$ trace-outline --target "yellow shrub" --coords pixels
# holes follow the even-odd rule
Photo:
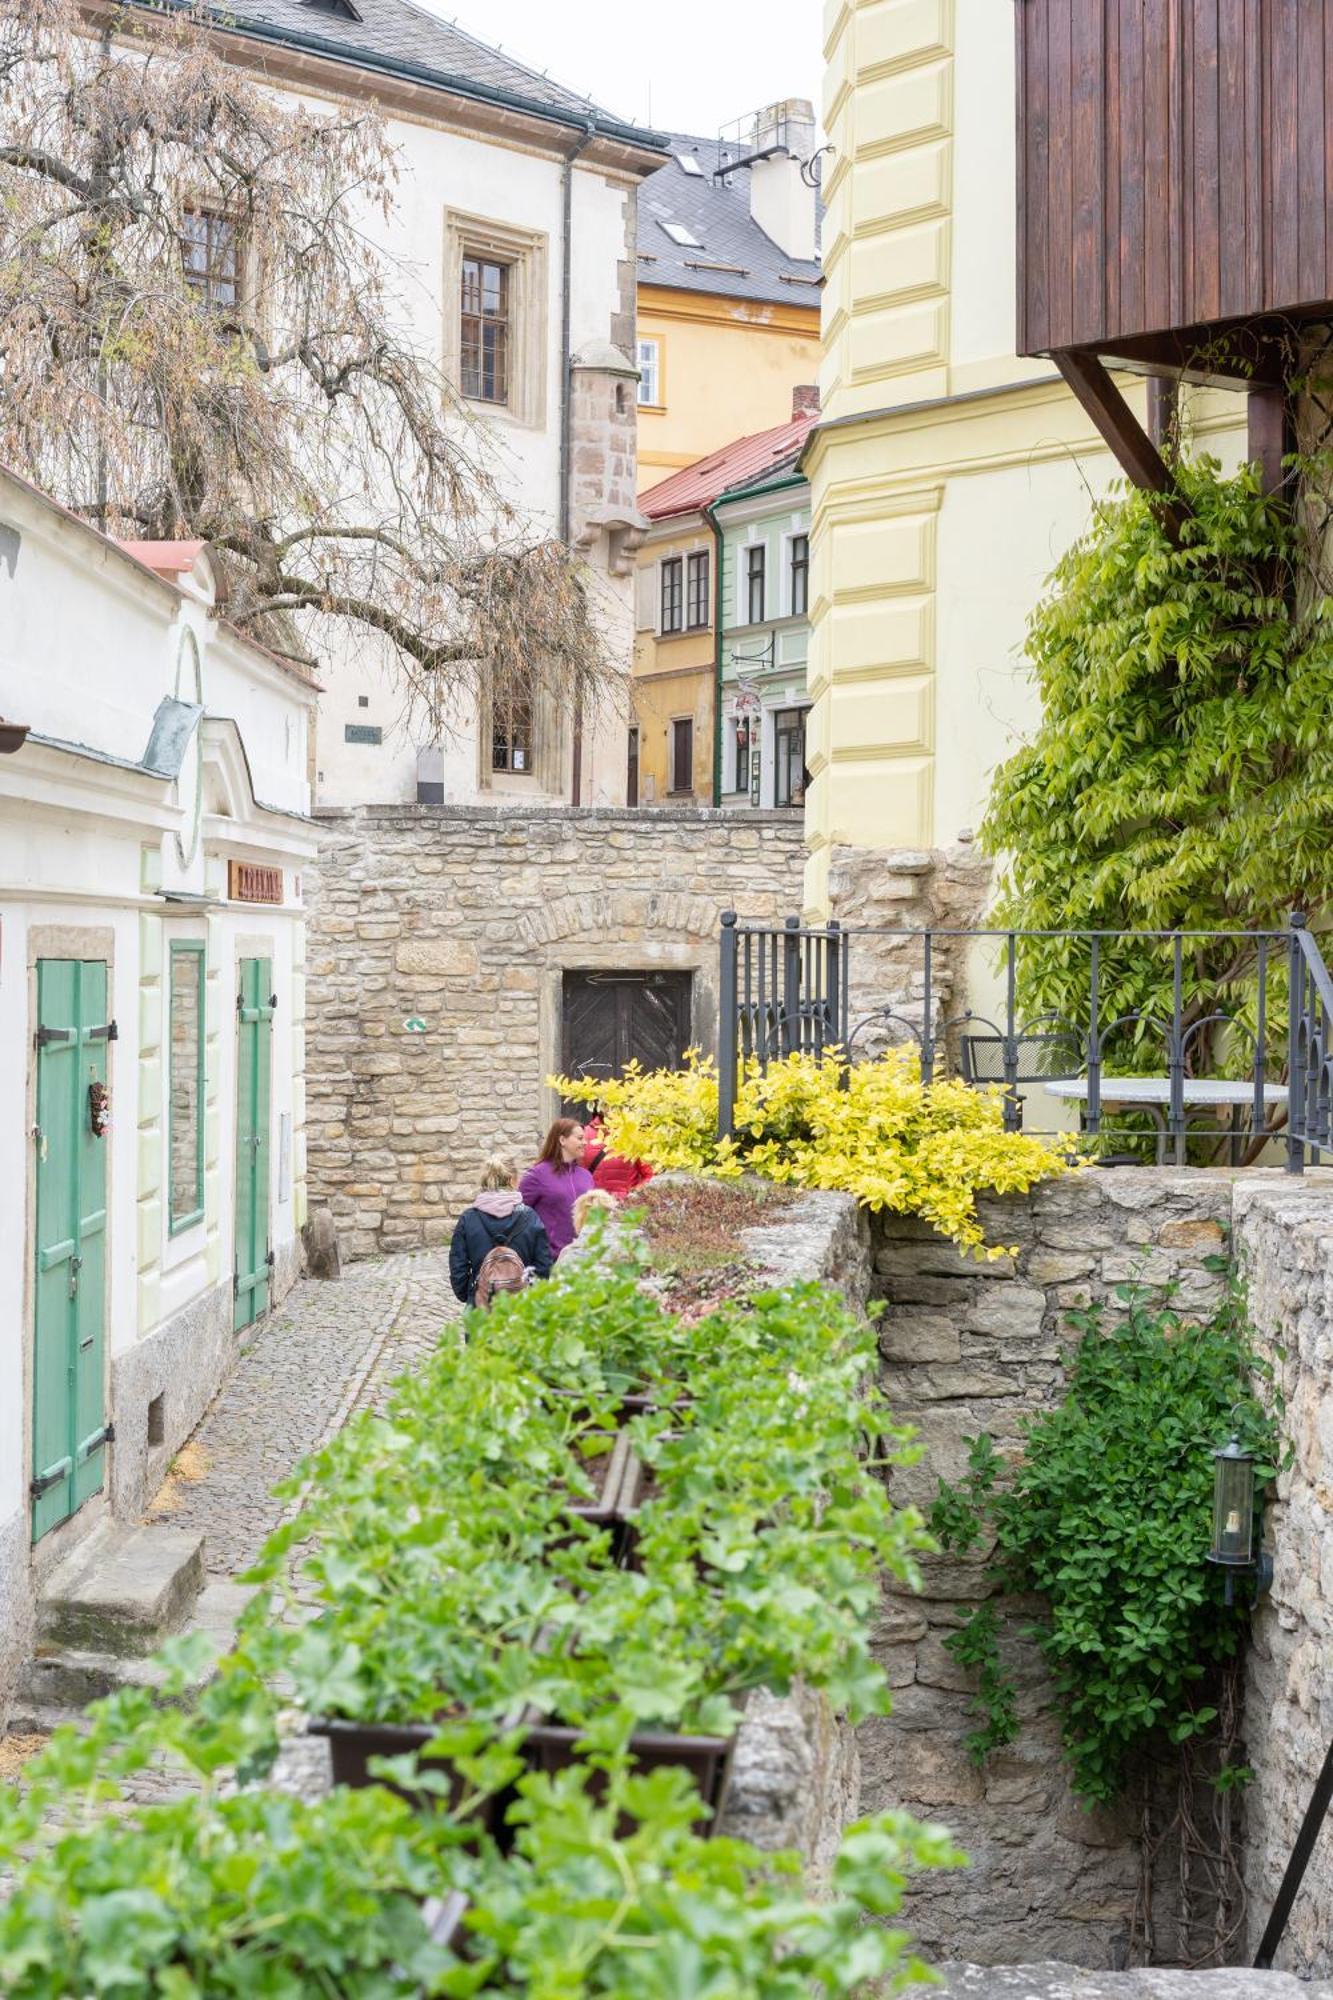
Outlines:
[[[850,1192],[869,1208],[917,1214],[960,1245],[986,1257],[1003,1255],[1002,1248],[986,1249],[975,1206],[978,1194],[1022,1192],[1067,1170],[1066,1160],[1047,1142],[1004,1130],[1000,1091],[978,1091],[954,1079],[922,1085],[916,1051],[897,1048],[875,1061],[844,1068],[835,1061],[794,1054],[761,1071],[756,1063],[747,1064],[737,1098],[734,1142],[717,1139],[718,1086],[715,1065],[692,1050],[682,1071],[643,1072],[633,1064],[620,1081],[553,1080],[566,1099],[606,1105],[608,1149],[623,1157],[646,1160],[656,1167],[734,1178],[746,1170],[794,1186]]]

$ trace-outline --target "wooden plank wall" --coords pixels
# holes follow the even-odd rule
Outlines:
[[[1034,354],[1322,304],[1333,294],[1333,0],[1017,0],[1019,139],[1019,349]]]

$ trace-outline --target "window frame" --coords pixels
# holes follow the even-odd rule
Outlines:
[[[662,343],[659,336],[636,336],[636,353],[639,370],[639,380],[637,386],[637,407],[660,411],[666,407],[662,391]],[[651,362],[645,362],[645,349],[652,349]],[[644,393],[651,387],[652,394]]]
[[[694,796],[694,734],[695,718],[691,715],[671,718],[670,771],[671,782],[670,797]],[[683,740],[688,745],[687,772],[688,783],[681,785],[677,782],[680,775],[680,746]],[[686,732],[685,737],[680,736],[682,731]]]
[[[248,244],[243,221],[224,206],[201,200],[185,203],[176,235],[181,258],[182,278],[187,290],[198,300],[206,313],[239,317],[248,309],[250,287],[248,281]],[[211,292],[216,281],[211,242],[211,233],[213,225],[223,225],[230,233],[234,249],[234,267],[230,282],[234,294],[227,300],[213,298]],[[195,242],[186,232],[191,218],[205,222],[205,269],[199,273],[193,272],[187,254]]]
[[[169,945],[164,1037],[166,1137],[165,1152],[168,1234],[172,1239],[204,1220],[206,1207],[205,1162],[207,1003],[207,945],[205,939],[172,940]],[[194,1205],[187,1213],[176,1213],[173,1159],[175,1136],[175,1115],[173,1107],[174,1042],[172,1009],[178,963],[193,958],[196,967],[198,1032],[195,1059],[195,1168]]]
[[[781,797],[784,765],[779,746],[782,737],[793,732],[783,726],[787,718],[799,718],[802,772],[807,769],[806,749],[808,741],[808,718],[811,704],[805,704],[773,710],[773,801],[775,809],[802,810],[804,803],[804,781],[802,781],[802,798],[798,801]]]
[[[459,401],[491,420],[510,421],[532,429],[545,427],[550,363],[546,344],[549,314],[549,240],[546,234],[449,208],[444,213],[444,249],[442,273],[442,370]],[[509,270],[507,398],[503,403],[465,395],[462,384],[463,266],[469,259],[503,265]]]
[[[785,578],[788,616],[809,618],[810,536],[808,529],[792,531],[786,538]],[[799,575],[802,583],[802,603],[797,604],[797,579]],[[803,559],[798,563],[796,552],[799,545],[804,545]]]
[[[510,693],[501,702],[492,697],[489,714],[489,731],[491,742],[490,772],[492,776],[526,779],[536,774],[536,703],[531,693],[524,695]],[[516,746],[515,740],[515,715],[526,713],[526,734]],[[505,763],[496,763],[496,748],[502,726],[505,733]],[[516,747],[522,750],[526,760],[522,767],[516,767],[512,760]]]
[[[516,289],[514,263],[496,254],[464,248],[460,268],[460,284],[457,305],[459,316],[459,391],[466,401],[484,404],[488,408],[511,408],[512,392],[511,384],[514,341],[513,306]],[[489,325],[499,331],[492,356],[492,383],[499,383],[500,393],[487,393],[484,385],[487,377],[485,332]],[[468,324],[475,323],[476,388],[468,388]],[[495,272],[500,310],[490,315],[486,310],[487,275]],[[467,305],[470,267],[476,271],[477,307],[471,311]]]
[[[658,609],[658,634],[663,637],[681,636],[685,629],[685,570],[683,553],[661,557],[659,564]],[[673,622],[668,622],[668,572],[674,572],[674,584],[671,603]]]
[[[743,616],[739,622],[751,626],[766,623],[767,601],[767,544],[761,540],[745,544],[745,554]],[[759,591],[759,615],[754,616],[756,583]]]
[[[685,576],[685,629],[689,631],[707,631],[711,625],[711,552],[706,548],[689,551],[686,557]],[[700,571],[702,575],[702,588],[700,598],[701,616],[695,617],[696,580]]]

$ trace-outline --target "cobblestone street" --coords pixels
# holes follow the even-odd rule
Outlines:
[[[358,1410],[381,1405],[392,1381],[431,1351],[443,1324],[461,1313],[449,1284],[446,1252],[425,1251],[360,1262],[347,1268],[341,1281],[301,1280],[281,1307],[259,1326],[150,1509],[148,1518],[205,1535],[205,1562],[211,1579],[236,1576],[248,1566],[284,1511],[271,1490],[306,1454],[328,1442]]]

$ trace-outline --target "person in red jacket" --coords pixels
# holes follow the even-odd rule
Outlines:
[[[601,1107],[596,1107],[585,1126],[585,1147],[582,1164],[591,1174],[596,1187],[623,1201],[653,1176],[653,1168],[645,1162],[628,1160],[609,1152],[604,1139],[604,1115]]]

